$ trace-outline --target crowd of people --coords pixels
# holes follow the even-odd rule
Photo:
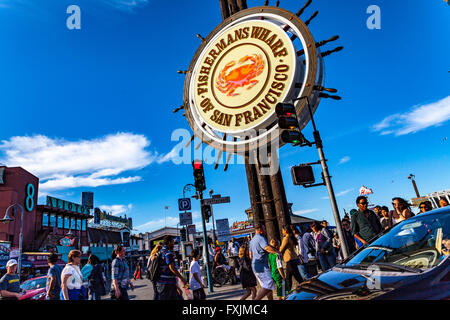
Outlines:
[[[232,284],[240,282],[245,292],[240,300],[244,300],[251,296],[252,300],[259,300],[265,297],[270,300],[274,299],[274,292],[280,300],[293,289],[293,278],[300,284],[318,273],[319,268],[323,271],[330,269],[343,259],[342,242],[337,233],[330,230],[326,221],[318,222],[314,220],[311,224],[302,226],[283,225],[281,242],[276,239],[267,240],[264,225],[254,225],[255,233],[253,238],[246,238],[241,246],[234,238],[225,246],[226,258],[220,246],[214,248],[211,241],[208,247],[213,270],[220,267],[229,275]],[[142,279],[144,272],[153,285],[154,300],[183,300],[183,293],[188,299],[199,300],[206,299],[205,289],[206,285],[199,262],[200,254],[199,249],[192,249],[188,280],[180,271],[173,248],[176,241],[169,234],[152,250],[145,270],[140,260],[136,264],[133,278],[128,264],[125,259],[126,249],[120,245],[116,246],[112,254],[110,298],[120,300],[128,300],[128,289],[134,290],[132,279]],[[55,253],[49,254],[46,293],[47,300],[100,300],[106,293],[105,267],[96,255],[90,255],[87,263],[80,269],[81,251],[73,250],[68,253],[68,263],[63,267],[57,263],[58,257]],[[342,230],[350,255],[375,237],[401,222],[415,215],[407,201],[399,197],[392,199],[393,211],[386,206],[375,206],[373,211],[367,208],[369,204],[366,196],[359,196],[356,200],[357,209],[353,209],[342,220]],[[11,258],[6,265],[7,272],[0,280],[0,291],[2,299],[15,300],[21,298],[20,280],[17,274],[17,261]],[[432,210],[431,201],[425,201],[419,204],[420,214]],[[442,208],[449,205],[446,199],[442,198],[439,203]]]

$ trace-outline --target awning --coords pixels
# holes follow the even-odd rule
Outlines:
[[[317,221],[316,220],[305,217],[299,215],[291,214],[290,216],[291,220],[291,224],[300,224],[311,223],[315,221]]]
[[[122,240],[120,232],[90,228],[88,228],[88,232],[89,240],[90,243],[99,243],[101,242],[107,244],[105,243],[112,244],[118,244],[122,242]]]
[[[31,262],[24,260],[22,260],[21,263],[21,268],[32,268],[33,266]],[[6,270],[6,264],[8,260],[0,260],[0,270]]]

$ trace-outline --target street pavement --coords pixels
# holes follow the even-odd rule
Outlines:
[[[205,288],[206,298],[208,300],[239,300],[241,296],[243,296],[246,291],[247,290],[243,289],[241,284],[231,285],[228,284],[221,287],[214,287],[212,293],[209,292],[208,288]],[[153,300],[153,287],[151,281],[147,279],[139,279],[134,281],[135,287],[134,291],[130,290],[128,292],[130,300]],[[246,299],[251,301],[251,296]],[[275,292],[274,299],[277,299]],[[184,294],[184,299],[187,299]],[[106,299],[110,299],[107,296]]]
[[[239,300],[242,295],[247,291],[243,289],[240,283],[235,285],[225,285],[221,287],[214,287],[213,290],[215,292],[209,293],[208,288],[205,288],[206,298],[208,300]],[[139,279],[134,281],[135,287],[134,291],[130,290],[128,292],[130,300],[153,300],[153,287],[151,281],[147,279]],[[186,299],[186,296],[183,297]],[[251,299],[250,297],[247,299]]]

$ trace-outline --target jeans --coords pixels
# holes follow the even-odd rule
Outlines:
[[[90,290],[89,295],[89,300],[101,300],[101,294],[98,292],[96,292],[92,290]]]
[[[312,276],[308,273],[307,268],[307,264],[299,264],[298,267],[299,272],[304,281],[305,281],[311,278]]]
[[[319,251],[318,256],[322,269],[324,272],[331,268],[335,266],[336,262],[336,257],[333,249],[332,253],[331,253],[327,255],[322,255]]]
[[[294,275],[294,277],[299,285],[303,280],[299,272],[298,265],[298,261],[296,260],[291,260],[286,263],[286,291],[290,291],[291,288],[292,290],[292,278]]]
[[[159,297],[159,300],[183,300],[183,297],[178,294],[177,288],[176,284],[175,284],[156,283],[156,286]]]
[[[156,283],[155,281],[152,281],[154,296],[153,295],[153,300],[159,300],[159,296],[157,288]]]

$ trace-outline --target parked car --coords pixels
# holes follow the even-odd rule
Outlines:
[[[420,214],[402,222],[395,226],[388,232],[380,235],[337,266],[299,285],[286,299],[291,300],[337,300],[402,299],[406,300],[425,299],[450,299],[450,206]]]
[[[46,298],[46,285],[47,277],[45,276],[42,276],[34,278],[24,281],[20,286],[23,291],[23,294],[19,300],[45,300]]]

